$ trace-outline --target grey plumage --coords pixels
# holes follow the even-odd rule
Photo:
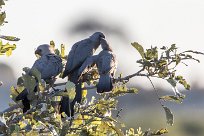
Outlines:
[[[47,44],[39,45],[35,52],[36,55],[37,53],[40,57],[40,58],[36,60],[31,69],[36,68],[41,74],[41,79],[48,81],[55,77],[62,72],[63,67],[61,58],[58,56],[54,54],[54,49]],[[26,89],[20,93],[16,98],[17,102],[18,100],[22,100],[24,106],[23,111],[24,112],[25,112],[30,109],[30,102],[27,97],[29,91]],[[35,91],[37,91],[37,85],[34,90]]]
[[[106,40],[102,39],[101,42],[101,46],[103,50],[97,55],[90,57],[87,59],[79,70],[79,76],[84,73],[86,73],[91,65],[95,63],[97,65],[98,71],[100,76],[99,81],[97,85],[97,92],[100,93],[107,92],[111,91],[113,87],[112,82],[112,78],[114,77],[117,67],[117,62],[115,54],[114,55],[110,46],[107,42]]]
[[[46,44],[42,44],[44,45],[40,45],[35,52],[37,54],[41,56],[38,60],[36,60],[32,67],[32,68],[36,68],[41,74],[41,78],[45,80],[50,79],[53,77],[55,77],[60,73],[61,73],[63,68],[62,63],[62,59],[58,56],[54,54],[54,49],[48,45]]]
[[[71,103],[71,107],[70,105],[71,111],[72,117],[73,115],[74,109],[74,105],[76,102],[80,103],[81,101],[82,96],[81,89],[81,81],[78,81],[78,73],[79,69],[83,63],[88,57],[92,56],[98,47],[99,47],[101,39],[106,37],[104,35],[104,34],[100,32],[96,32],[88,38],[80,41],[74,44],[71,49],[68,55],[68,57],[64,72],[62,76],[62,78],[65,78],[67,76],[70,81],[76,84],[76,95],[74,99]],[[67,98],[63,97],[61,103],[61,107],[60,112],[65,112],[69,117],[70,115],[70,113],[66,110],[69,108],[66,103],[69,103]]]
[[[68,55],[68,58],[62,78],[66,77],[67,75],[70,79],[71,78],[73,77],[69,75],[72,74],[73,74],[74,71],[77,71],[78,67],[79,69],[83,63],[88,57],[93,55],[95,51],[99,46],[100,44],[100,40],[103,38],[105,38],[104,34],[100,32],[96,32],[88,38],[80,41],[76,43],[73,45],[71,50]]]
[[[78,77],[81,78],[81,76],[87,73],[88,73],[88,72],[92,67],[92,65],[96,64],[98,57],[98,55],[95,55],[91,56],[87,58],[79,69],[78,72]]]
[[[97,92],[100,93],[107,92],[111,91],[113,87],[112,83],[112,79],[114,76],[116,71],[117,65],[116,59],[115,55],[112,52],[107,50],[102,50],[104,51],[100,52],[99,57],[97,63],[96,63],[98,68],[99,74],[100,76],[99,81],[97,85]]]

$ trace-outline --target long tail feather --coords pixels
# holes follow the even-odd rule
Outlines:
[[[99,93],[110,92],[112,89],[113,88],[111,79],[110,75],[100,75],[99,83],[97,85],[97,93]]]
[[[81,81],[77,84],[76,85],[76,94],[74,100],[70,103],[69,97],[63,97],[60,103],[60,113],[65,112],[68,117],[73,116],[74,114],[74,106],[76,102],[79,103],[81,103],[82,97],[82,92],[81,85],[82,85]]]

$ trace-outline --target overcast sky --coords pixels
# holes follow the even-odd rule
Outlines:
[[[135,41],[140,43],[146,48],[152,46],[169,46],[174,43],[182,50],[192,49],[204,52],[203,44],[204,45],[204,0],[131,0],[127,1],[113,0],[77,0],[73,1],[69,0],[9,0],[4,8],[7,14],[6,20],[10,22],[1,28],[1,34],[18,36],[21,40],[17,44],[17,48],[11,57],[0,56],[0,63],[4,62],[12,66],[15,71],[17,77],[21,76],[23,66],[31,67],[36,58],[35,59],[34,50],[40,44],[47,43],[51,40],[55,41],[58,46],[63,42],[66,46],[66,53],[70,50],[71,45],[80,40],[87,37],[95,31],[102,31],[107,35],[107,39],[113,47],[119,61],[119,65],[124,74],[132,73],[140,69],[138,67],[135,63],[139,56],[135,50],[131,47],[130,43]],[[203,86],[204,73],[202,70],[204,66],[204,56],[200,56],[201,64],[191,63],[189,67],[181,67],[180,72],[185,74],[186,79],[191,82],[199,81],[199,86]],[[136,79],[132,82],[139,82],[143,83],[148,80],[140,80]]]

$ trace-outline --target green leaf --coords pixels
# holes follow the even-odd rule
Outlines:
[[[142,46],[136,42],[130,44],[140,53],[140,54],[143,59],[144,59],[145,55],[144,57],[144,50]]]
[[[50,46],[54,49],[55,47],[55,43],[52,39],[50,42]]]
[[[168,70],[167,69],[163,69],[159,71],[158,75],[160,78],[164,78],[168,76]]]
[[[0,35],[0,38],[8,41],[19,41],[21,39],[13,36],[10,36]]]
[[[39,69],[33,68],[29,70],[31,71],[30,72],[32,76],[36,77],[39,83],[41,83],[41,73],[37,70]]]
[[[3,44],[2,41],[3,40],[0,40],[0,52]]]
[[[178,80],[182,80],[183,78],[183,76],[176,76],[175,79]]]
[[[163,50],[166,50],[168,48],[164,46],[159,49]]]
[[[173,115],[169,108],[163,105],[162,106],[164,109],[166,114],[167,124],[168,124],[172,126],[173,126],[174,120],[173,119]]]
[[[183,85],[185,89],[190,90],[190,86],[186,81],[185,79],[181,79],[180,81],[179,79],[179,83]]]
[[[70,100],[73,100],[74,99],[76,94],[75,89],[75,84],[72,82],[68,81],[66,84],[66,89]]]
[[[166,79],[168,80],[166,81],[172,85],[172,87],[176,87],[177,82],[173,79],[172,78],[168,78],[170,79]]]
[[[24,86],[22,86],[18,85],[16,89],[14,86],[11,86],[10,91],[10,99],[11,97],[13,101],[16,101],[16,97],[25,89]]]
[[[159,66],[157,67],[162,67],[166,65],[167,65],[167,60],[163,60],[165,59],[161,60],[160,60],[157,65]]]
[[[138,92],[139,91],[135,88],[127,88],[127,86],[125,85],[117,85],[119,86],[115,86],[112,90],[110,94],[109,92],[109,95],[111,98],[116,97],[122,96],[129,93],[133,93],[137,94]]]
[[[7,43],[4,45],[2,45],[2,50],[6,50],[11,49],[13,50],[16,49],[16,45],[14,44]]]
[[[5,4],[4,0],[0,0],[0,6],[5,5]]]
[[[67,87],[65,87],[67,91],[70,90],[74,89],[75,91],[75,84],[73,82],[69,81],[67,81],[66,86]]]
[[[65,45],[63,44],[61,44],[61,57],[64,58],[65,56]]]
[[[154,59],[158,59],[158,54],[157,47],[149,49],[148,48],[145,54],[145,58],[148,60]]]
[[[166,101],[170,101],[178,103],[182,103],[183,99],[179,97],[168,95],[164,96],[163,96],[158,99],[160,99]]]
[[[112,128],[115,132],[116,132],[118,136],[124,136],[124,134],[122,130],[115,126],[112,125],[108,127]]]
[[[32,77],[28,75],[23,75],[24,83],[25,89],[26,87],[29,91],[33,91],[36,85],[36,81],[35,78]]]
[[[151,133],[153,134],[151,135],[162,135],[169,132],[168,131],[168,130],[164,128],[161,129]]]
[[[19,94],[15,88],[13,87],[15,86],[11,86],[10,91],[10,99],[11,97],[14,101],[15,99]]]
[[[178,65],[181,61],[181,57],[178,55],[176,55],[176,65]]]
[[[6,52],[6,56],[10,56],[12,53],[12,49],[10,47]]]
[[[1,12],[0,15],[0,25],[1,25],[6,21],[4,21],[6,17],[6,13],[5,12]]]
[[[16,49],[16,45],[15,44],[11,45],[12,44],[7,43],[4,45],[2,45],[2,40],[0,43],[0,54],[3,55],[6,53],[6,56],[10,56],[12,53],[12,51]]]
[[[14,130],[17,134],[18,135],[19,135],[20,127],[20,126],[16,124],[15,126],[15,130]]]
[[[172,52],[173,51],[177,49],[176,44],[172,44],[170,48],[168,50]]]
[[[137,88],[129,88],[127,91],[127,93],[133,93],[137,94],[139,91]]]
[[[170,58],[170,52],[172,52],[177,49],[175,44],[172,44],[170,48],[164,52],[166,52],[166,57],[169,58]]]

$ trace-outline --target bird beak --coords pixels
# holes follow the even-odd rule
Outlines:
[[[100,40],[105,40],[105,37],[100,37]]]
[[[101,40],[102,38],[105,39],[105,35],[101,35]]]
[[[35,54],[41,56],[41,50],[39,49],[38,48],[35,52]]]

